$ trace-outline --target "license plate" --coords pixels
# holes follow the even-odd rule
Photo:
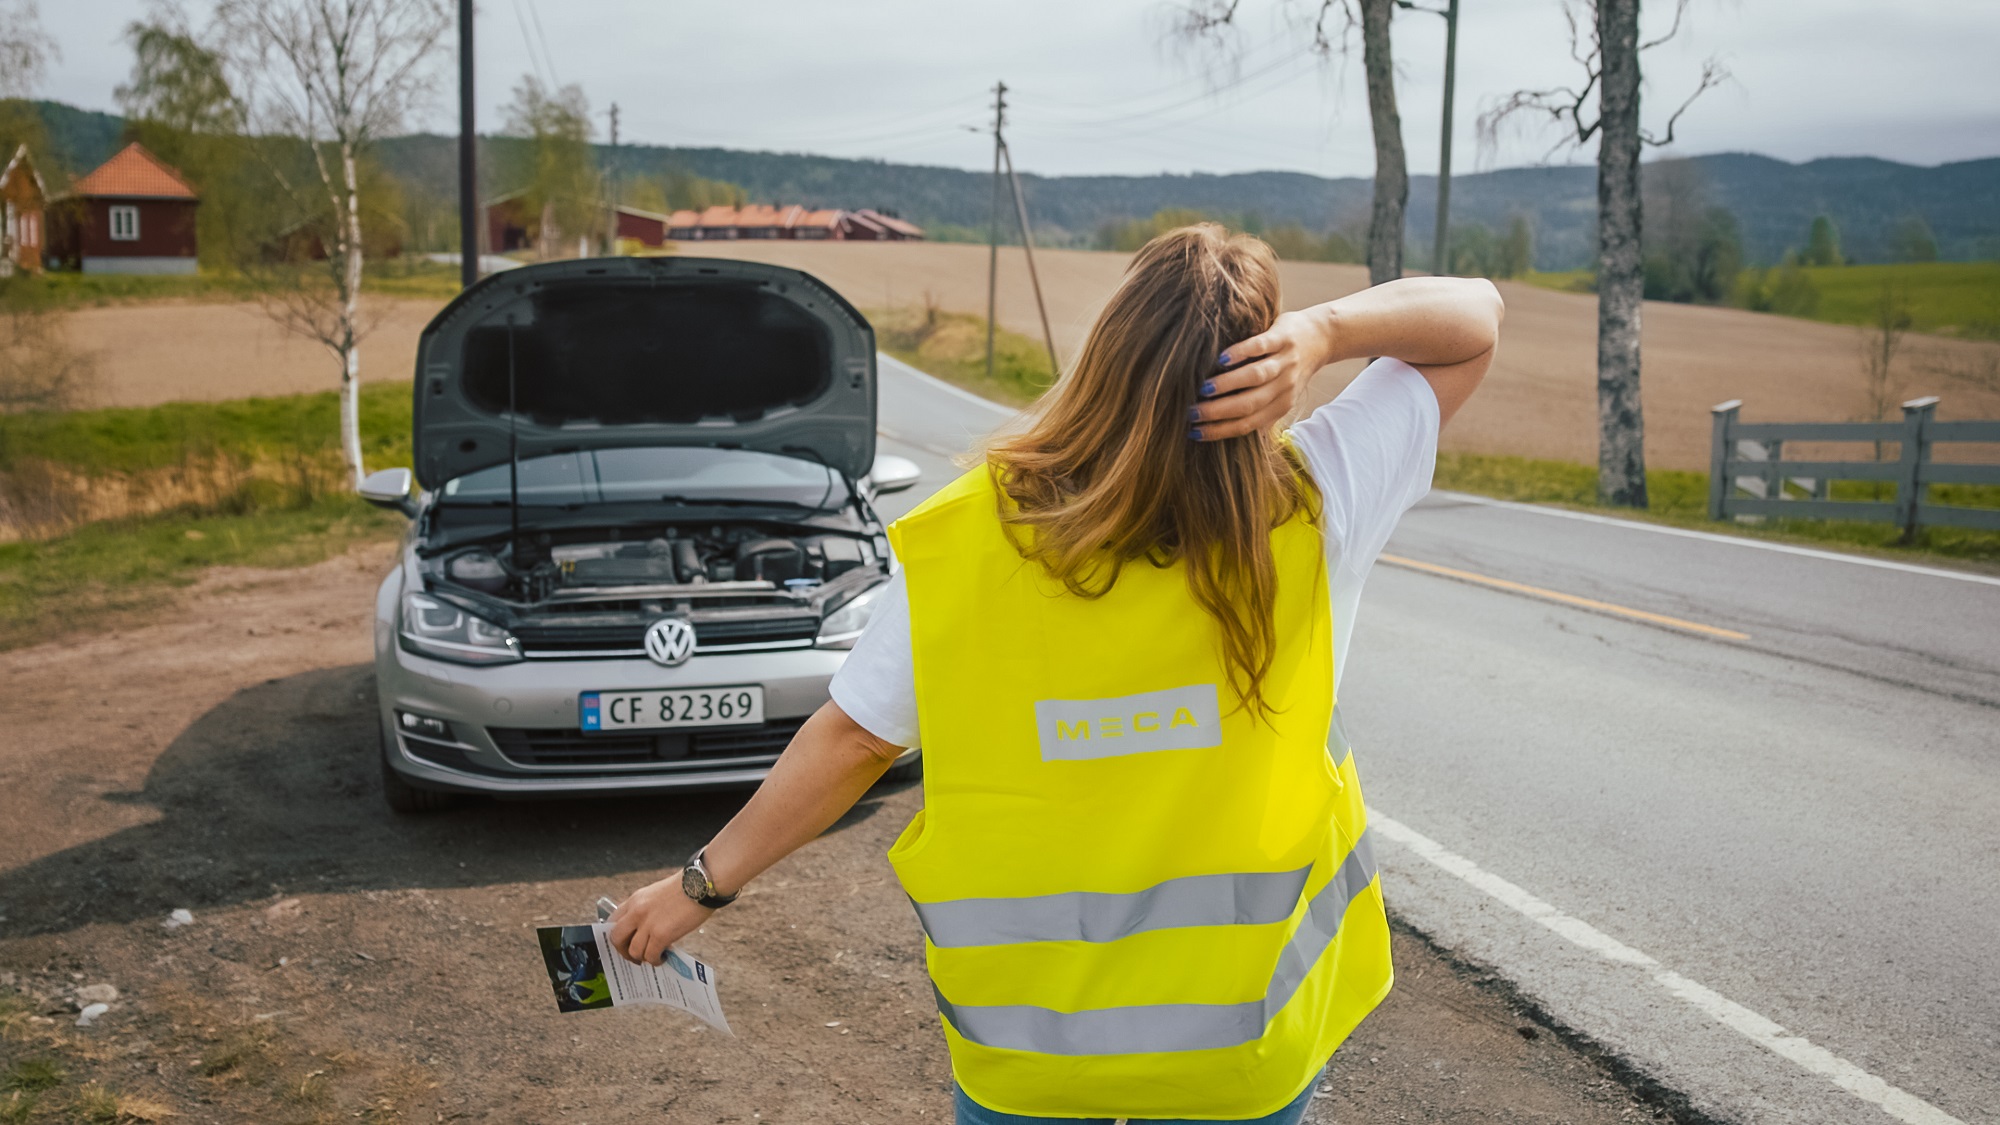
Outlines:
[[[583,692],[579,699],[581,729],[589,731],[700,727],[760,724],[764,722],[764,697],[761,685],[748,685],[665,690]]]

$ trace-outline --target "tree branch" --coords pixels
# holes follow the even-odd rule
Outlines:
[[[1642,130],[1640,139],[1643,144],[1659,147],[1664,147],[1673,144],[1676,123],[1691,105],[1706,91],[1720,85],[1731,77],[1728,71],[1715,57],[1704,62],[1702,75],[1697,87],[1681,104],[1669,118],[1664,134],[1656,139],[1651,133]]]

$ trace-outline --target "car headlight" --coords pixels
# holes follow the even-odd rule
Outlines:
[[[513,662],[523,659],[519,643],[506,629],[466,612],[455,605],[419,592],[409,591],[403,595],[399,639],[404,650],[438,659],[467,664],[483,665]]]
[[[817,646],[823,648],[851,649],[867,626],[874,612],[876,600],[883,587],[878,585],[855,596],[826,617],[822,622],[816,642]]]

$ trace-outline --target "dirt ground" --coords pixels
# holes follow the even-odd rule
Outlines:
[[[1745,400],[1745,420],[1847,421],[1864,415],[1859,330],[1728,309],[1649,303],[1645,312],[1644,389],[1649,460],[1655,467],[1705,469],[1709,458],[1710,406],[1733,397]],[[72,324],[78,340],[97,351],[104,381],[98,398],[104,405],[139,405],[174,399],[215,399],[327,389],[337,385],[338,367],[323,349],[283,335],[254,305],[115,306],[79,311]],[[1509,309],[1502,350],[1487,384],[1444,435],[1447,449],[1595,461],[1595,297],[1502,282]],[[919,303],[930,293],[947,309],[985,313],[986,249],[965,244],[745,242],[690,245],[688,252],[777,262],[814,272],[862,308]],[[1044,251],[1038,258],[1060,353],[1073,356],[1092,317],[1117,284],[1127,255],[1085,251]],[[1940,394],[1939,418],[2000,418],[2000,395],[1923,371],[1925,357],[1960,356],[1995,346],[1912,336],[1902,359],[1903,395]],[[426,301],[375,301],[379,325],[363,346],[363,378],[407,380],[413,371],[417,335],[437,305]],[[1283,264],[1286,303],[1293,308],[1338,297],[1366,284],[1362,267],[1315,263]],[[1039,322],[1019,250],[1003,251],[997,317],[1015,331],[1040,336]],[[1341,388],[1359,365],[1345,365],[1318,383],[1322,400]]]
[[[565,803],[482,803],[424,819],[391,816],[377,794],[368,608],[389,550],[378,546],[301,571],[220,573],[153,624],[0,654],[0,960],[0,1073],[48,1057],[68,1072],[31,1113],[0,1095],[5,1120],[48,1120],[87,1097],[122,1097],[127,1120],[208,1122],[423,1121],[927,1122],[949,1116],[948,1067],[921,963],[919,931],[882,855],[922,799],[919,786],[880,789],[819,841],[778,867],[689,944],[720,967],[735,1040],[662,1010],[558,1015],[541,972],[531,927],[587,917],[591,901],[655,879],[715,832],[743,799],[734,795]],[[1336,1057],[1311,1120],[1584,1123],[1664,1119],[1587,1057],[1409,934],[1397,940],[1399,988]],[[83,989],[115,987],[111,1011],[86,1030],[74,1027]],[[193,912],[192,925],[162,925],[176,907]]]

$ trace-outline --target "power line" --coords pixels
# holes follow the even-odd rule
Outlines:
[[[546,35],[542,27],[536,0],[527,0],[528,9],[544,57],[547,62],[552,87],[560,88],[560,78],[554,63],[552,53],[549,48]]]
[[[521,6],[521,0],[512,0],[512,5],[523,40],[523,44],[529,56],[530,66],[536,77],[547,83],[553,88],[553,79],[545,70],[542,60],[536,53],[534,40],[528,29],[526,19]]]

